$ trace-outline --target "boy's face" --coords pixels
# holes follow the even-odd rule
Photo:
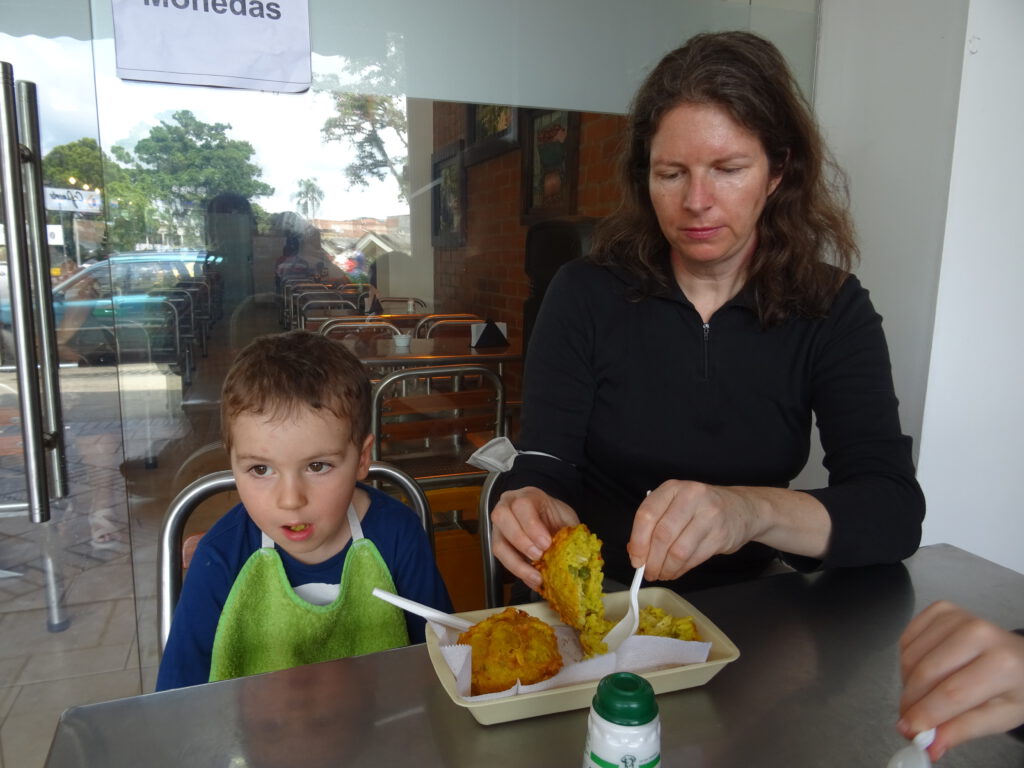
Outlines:
[[[358,447],[351,441],[349,421],[337,418],[330,412],[303,407],[284,419],[244,413],[234,418],[231,425],[231,465],[241,499],[253,521],[284,550],[301,562],[312,564],[322,562],[340,552],[351,536],[346,513],[354,494],[356,481],[366,478],[370,462],[371,435]]]

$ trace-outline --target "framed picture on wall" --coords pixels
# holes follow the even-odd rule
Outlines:
[[[467,166],[486,161],[518,147],[519,120],[518,109],[507,105],[471,104],[467,106],[467,140],[464,161]]]
[[[524,110],[521,130],[522,164],[521,192],[522,196],[521,222],[525,224],[554,216],[576,213],[578,176],[579,131],[579,113],[563,110]]]
[[[465,245],[465,226],[466,192],[465,169],[463,162],[463,141],[457,141],[435,152],[432,156],[432,185],[431,192],[432,208],[431,241],[434,247],[453,248]]]

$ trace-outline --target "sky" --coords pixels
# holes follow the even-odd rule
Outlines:
[[[343,171],[353,153],[346,143],[323,143],[320,132],[325,120],[334,113],[331,97],[325,93],[282,94],[232,89],[131,82],[116,77],[113,40],[81,41],[70,38],[14,37],[0,33],[0,46],[4,60],[13,64],[15,79],[35,82],[40,106],[40,130],[44,153],[56,146],[85,137],[96,138],[107,153],[114,143],[130,147],[162,120],[169,121],[172,113],[184,109],[192,111],[200,121],[230,123],[229,138],[249,141],[256,151],[252,159],[263,171],[262,180],[276,189],[273,196],[253,200],[269,212],[297,210],[293,196],[301,178],[316,178],[325,195],[316,217],[341,220],[366,216],[378,218],[408,213],[408,205],[400,201],[395,181],[371,182],[371,187],[349,189]],[[334,73],[341,77],[342,58],[313,55],[314,74]]]

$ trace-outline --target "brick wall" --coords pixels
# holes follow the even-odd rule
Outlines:
[[[435,312],[472,312],[493,320],[507,322],[511,334],[522,334],[522,305],[528,294],[528,281],[523,269],[524,248],[528,226],[521,223],[521,152],[517,149],[466,168],[465,246],[455,248],[435,248]],[[624,117],[615,115],[580,113],[579,171],[576,214],[603,216],[614,210],[619,198],[614,166],[624,129]],[[434,102],[434,148],[439,149],[466,137],[466,106],[461,103]],[[509,384],[514,392],[518,390],[518,368],[509,371]]]

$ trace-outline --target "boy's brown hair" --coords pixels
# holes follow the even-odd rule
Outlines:
[[[257,337],[238,354],[223,383],[221,401],[221,430],[225,449],[230,453],[232,445],[231,425],[243,412],[285,419],[299,408],[325,409],[338,418],[349,422],[352,442],[360,447],[370,429],[371,387],[365,366],[341,342],[302,330]]]

